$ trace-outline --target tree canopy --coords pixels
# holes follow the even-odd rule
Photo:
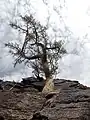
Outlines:
[[[15,24],[17,23],[12,23],[11,21],[10,25],[11,27],[20,31],[22,31],[22,34],[25,34],[24,43],[23,41],[22,47],[20,44],[11,42],[5,44],[5,46],[9,47],[10,49],[10,51],[9,51],[13,56],[15,59],[14,66],[15,66],[19,63],[20,65],[23,61],[25,64],[25,65],[29,65],[33,68],[33,72],[35,75],[36,76],[45,76],[46,79],[55,74],[56,71],[58,67],[58,61],[65,53],[66,55],[66,51],[63,45],[64,45],[64,40],[57,40],[59,41],[55,40],[57,39],[51,40],[47,33],[48,27],[46,26],[41,25],[39,21],[36,20],[33,16],[34,15],[27,16],[29,15],[24,15],[26,16],[20,16],[23,22],[23,26]]]

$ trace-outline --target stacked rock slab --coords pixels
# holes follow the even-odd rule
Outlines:
[[[76,81],[72,81],[63,79],[57,79],[55,80],[54,81],[55,87],[59,92],[58,94],[52,95],[48,97],[40,92],[39,92],[34,89],[30,89],[22,92],[19,90],[21,88],[17,88],[19,89],[17,91],[16,88],[11,91],[0,91],[0,117],[4,120],[90,120],[90,88],[85,86],[81,84]]]

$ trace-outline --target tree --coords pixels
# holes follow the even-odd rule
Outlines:
[[[58,67],[58,59],[62,57],[63,54],[66,54],[66,51],[63,46],[64,43],[61,39],[60,41],[54,40],[53,41],[51,40],[50,39],[47,32],[48,29],[49,28],[42,25],[31,15],[30,16],[26,15],[23,17],[22,15],[21,18],[23,22],[23,26],[18,25],[15,23],[10,23],[10,26],[17,30],[22,31],[22,34],[25,34],[25,38],[23,43],[22,46],[20,44],[11,42],[5,44],[5,46],[9,47],[10,49],[9,53],[10,52],[15,58],[15,61],[14,66],[16,66],[19,62],[19,64],[23,62],[26,64],[24,65],[29,65],[35,70],[33,71],[36,76],[44,76],[46,81],[45,85],[43,89],[44,93],[45,92],[53,91],[54,87],[53,79],[53,75],[54,75]]]

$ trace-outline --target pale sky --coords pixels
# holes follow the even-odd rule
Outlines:
[[[90,0],[67,0],[67,4],[68,8],[67,12],[68,16],[67,21],[68,25],[72,28],[73,32],[77,34],[78,36],[82,35],[81,36],[85,34],[86,34],[86,33],[88,30],[89,29],[88,26],[90,26],[90,18],[89,14],[90,10]]]
[[[90,34],[90,26],[90,1],[88,0],[66,0],[65,9],[63,6],[62,10],[63,11],[59,11],[62,16],[63,16],[65,24],[67,25],[72,33],[72,34],[69,39],[70,43],[71,42],[67,47],[68,51],[73,51],[73,53],[80,51],[80,55],[70,54],[66,56],[60,61],[59,66],[60,73],[58,76],[61,78],[74,79],[79,80],[79,82],[84,84],[90,86]],[[2,57],[2,59],[0,59],[0,76],[11,80],[13,79],[17,79],[17,80],[21,79],[22,76],[28,76],[31,74],[31,70],[29,70],[27,71],[23,65],[20,65],[15,68],[13,68],[12,62],[13,62],[12,58],[8,54],[7,49],[4,49],[3,43],[4,43],[9,40],[13,40],[12,39],[14,35],[11,29],[7,24],[9,22],[8,19],[11,20],[16,18],[18,12],[21,13],[26,14],[27,9],[22,7],[18,8],[15,7],[15,4],[17,4],[17,0],[0,0],[0,34],[0,42],[2,43],[0,46],[0,57]],[[47,10],[47,6],[43,5],[41,1],[43,0],[31,0],[34,9],[33,12],[36,12],[37,19],[39,19],[43,25],[44,24],[45,24],[47,14],[48,16],[48,10],[52,20],[50,22],[55,24],[51,24],[55,26],[55,28],[63,28],[63,23],[61,26],[60,21],[57,15],[53,10],[53,6],[57,8],[59,10],[58,7],[61,5],[57,2],[60,1],[60,0],[48,0],[50,4],[48,5],[49,9]],[[72,50],[74,49],[72,48],[77,49],[74,51]],[[62,3],[64,6],[63,0],[61,0],[63,2]],[[62,71],[60,70],[61,68],[62,70]],[[25,0],[23,3],[24,4]],[[20,0],[22,1],[24,0]],[[15,10],[16,8],[16,12]]]

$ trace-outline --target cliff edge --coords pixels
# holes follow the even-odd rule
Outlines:
[[[5,89],[3,90],[1,86],[0,89],[0,120],[90,120],[90,88],[85,86],[81,84],[77,81],[73,81],[62,79],[58,79],[54,80],[55,87],[59,92],[55,94],[54,93],[46,95],[37,90],[36,87],[39,85],[38,89],[44,85],[39,81],[36,85],[34,80],[34,87],[32,87],[33,85],[26,86],[22,86],[21,83],[14,83],[10,82],[6,84],[6,81],[5,84],[7,89]],[[15,85],[14,86],[14,87],[11,86]],[[9,88],[11,87],[12,89]]]

